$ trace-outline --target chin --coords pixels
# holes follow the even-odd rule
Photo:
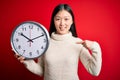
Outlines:
[[[60,32],[58,33],[62,35],[69,33],[67,32],[62,31]]]

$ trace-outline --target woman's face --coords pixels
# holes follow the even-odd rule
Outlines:
[[[65,10],[62,10],[60,11],[55,15],[54,20],[55,27],[57,31],[56,30],[57,34],[61,34],[62,35],[68,33],[71,26],[73,22],[71,14]]]

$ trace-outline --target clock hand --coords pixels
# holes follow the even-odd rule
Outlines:
[[[20,35],[24,37],[30,41],[32,42],[34,42],[22,33]]]
[[[30,40],[34,40],[43,36],[45,35],[43,34],[39,36],[29,40],[28,43]]]

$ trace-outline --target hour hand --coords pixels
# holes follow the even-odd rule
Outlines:
[[[22,33],[19,34],[24,37],[30,41],[32,42],[34,42]]]

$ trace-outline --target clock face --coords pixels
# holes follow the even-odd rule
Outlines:
[[[47,50],[49,43],[49,36],[47,31],[44,26],[38,23],[30,21],[26,22],[24,22],[15,28],[15,29],[12,34],[11,39],[11,43],[12,47],[15,52],[16,53],[20,55],[21,56],[25,57],[27,59],[31,59],[36,58],[42,55]]]

